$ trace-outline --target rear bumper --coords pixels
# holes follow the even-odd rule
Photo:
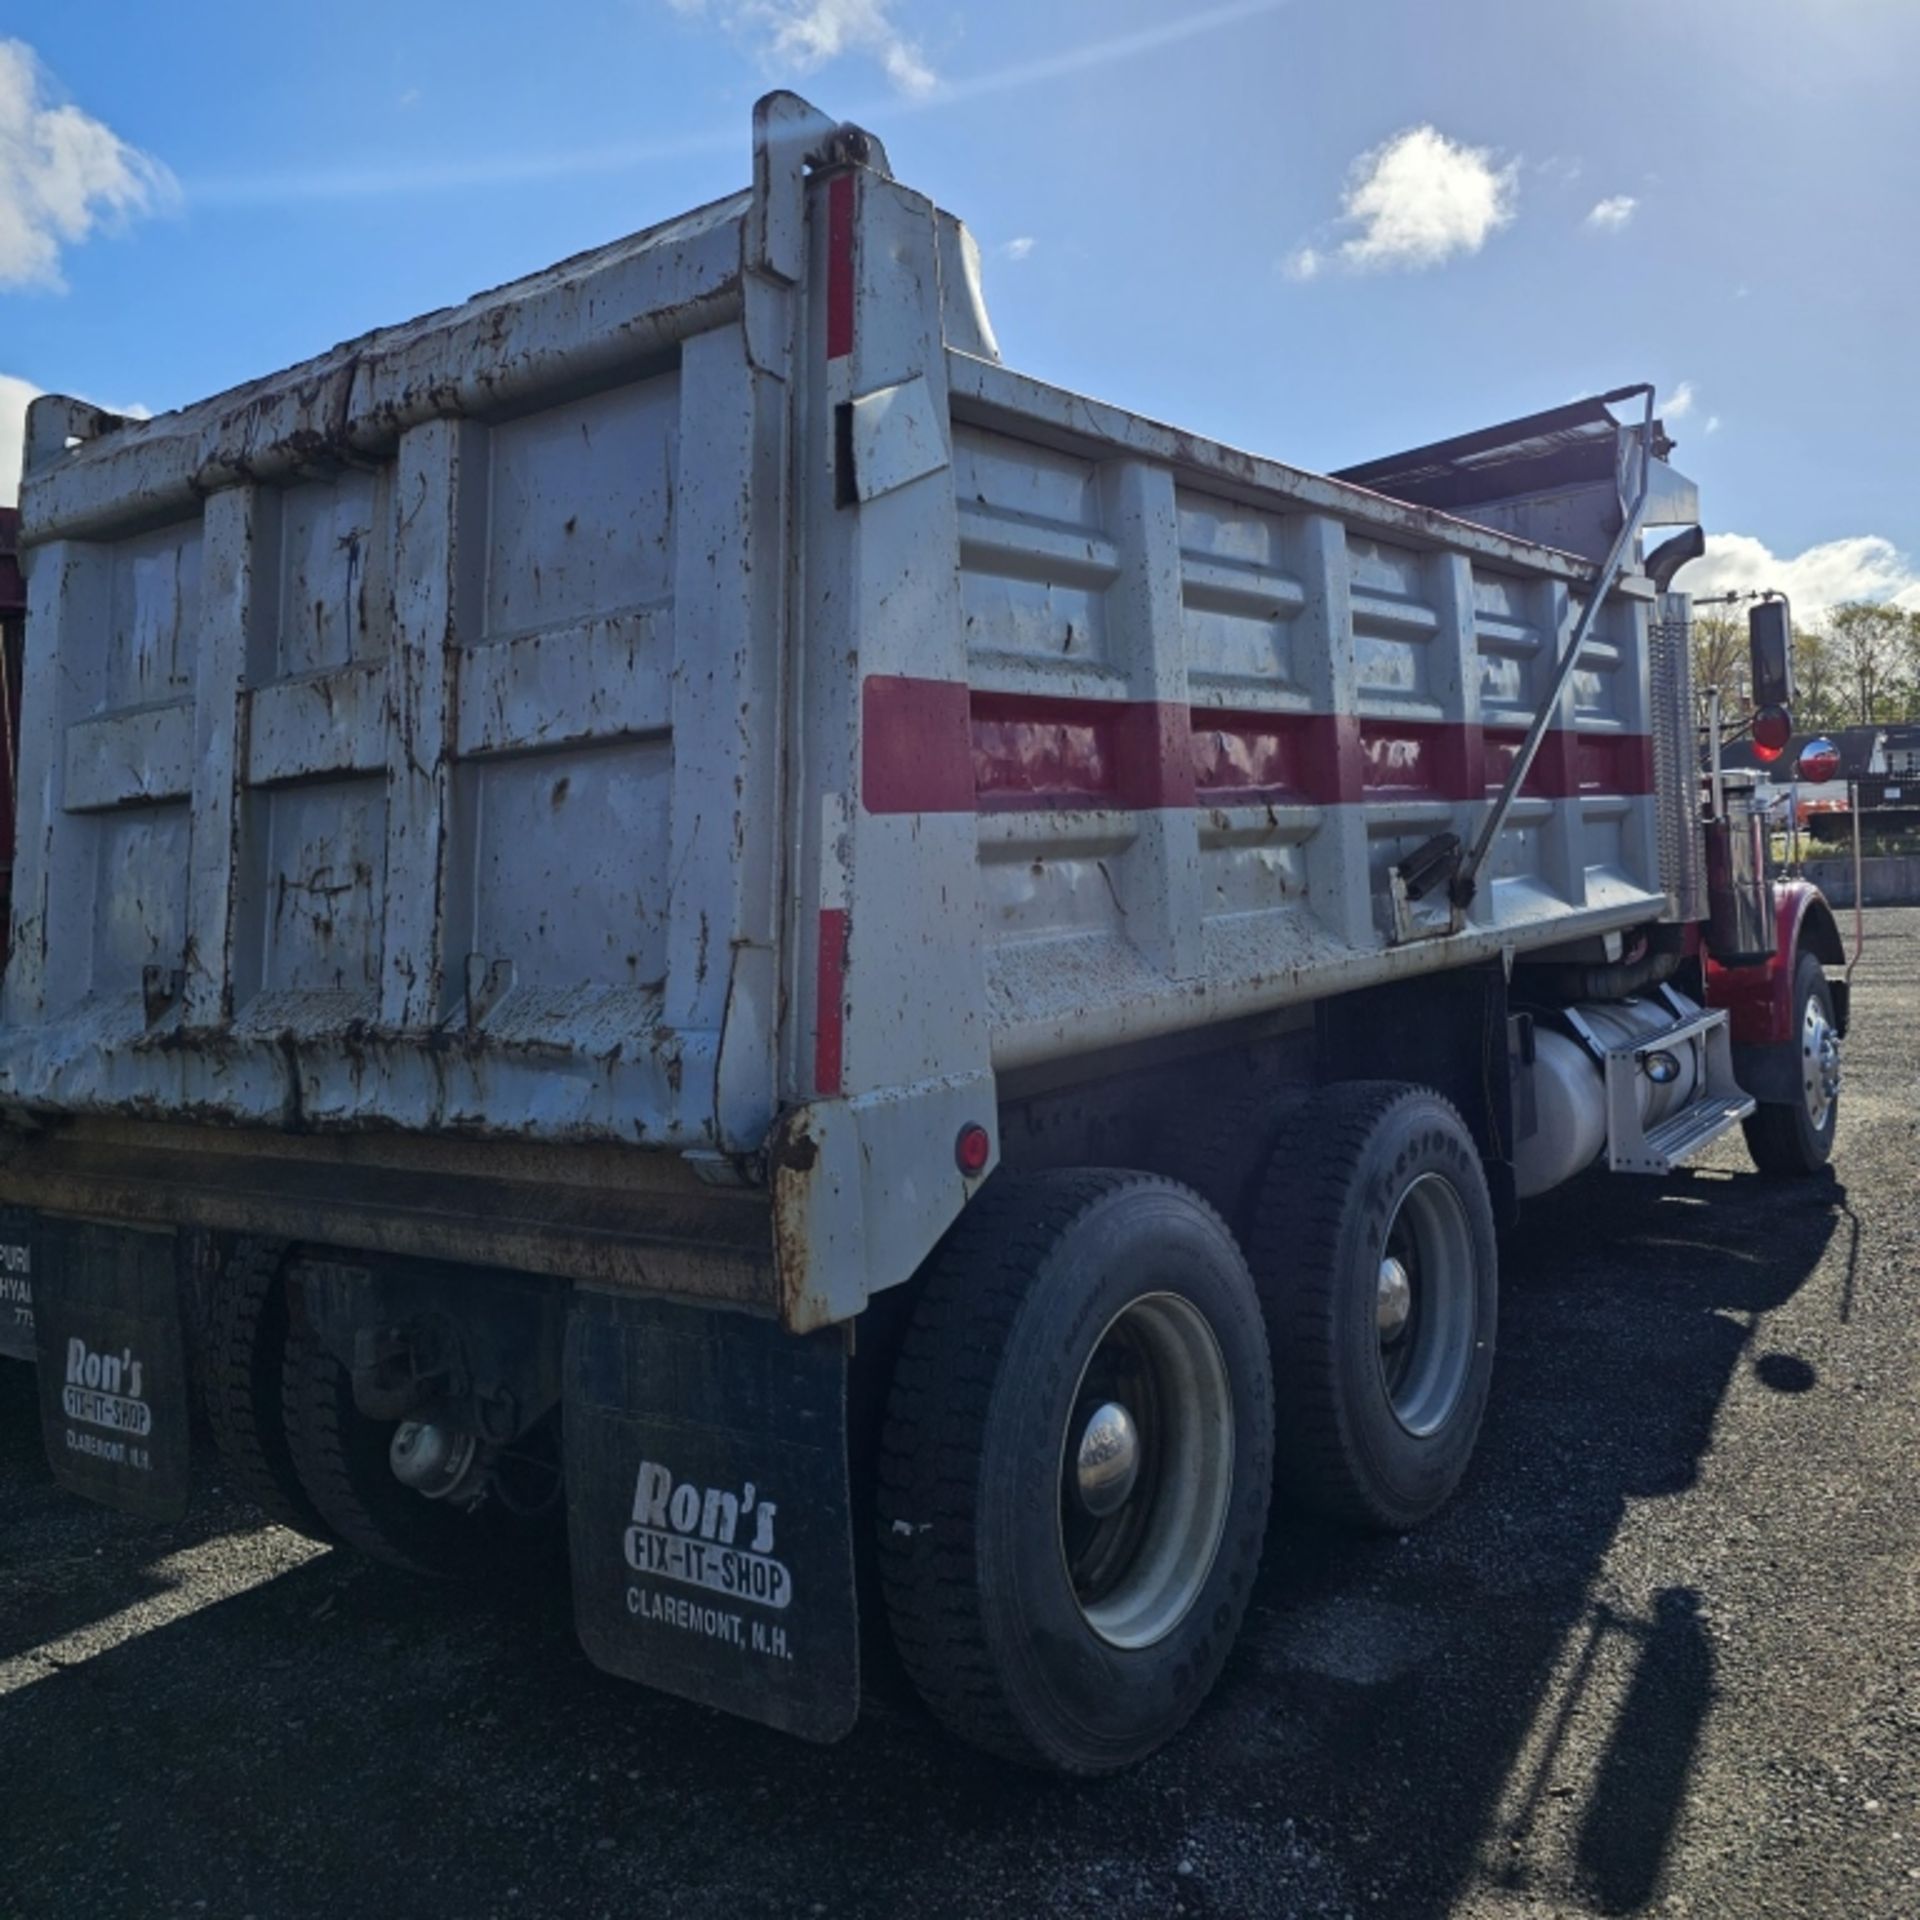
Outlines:
[[[195,1227],[563,1277],[610,1288],[778,1313],[769,1200],[759,1189],[708,1186],[677,1155],[597,1146],[554,1147],[369,1134],[301,1136],[156,1123],[82,1120],[56,1129],[0,1136],[0,1204],[31,1206],[37,1213],[144,1227]]]

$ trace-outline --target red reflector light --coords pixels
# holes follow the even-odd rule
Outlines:
[[[964,1175],[972,1178],[985,1170],[991,1156],[992,1145],[990,1136],[985,1128],[977,1123],[970,1123],[961,1129],[956,1142],[955,1155],[957,1165]]]
[[[1752,736],[1756,757],[1767,763],[1777,760],[1784,751],[1791,737],[1791,718],[1786,708],[1775,704],[1758,709],[1752,722]]]

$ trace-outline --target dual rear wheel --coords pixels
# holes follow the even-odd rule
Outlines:
[[[1362,1525],[1400,1530],[1432,1514],[1465,1472],[1485,1403],[1493,1353],[1496,1284],[1492,1213],[1473,1139],[1439,1095],[1395,1083],[1346,1083],[1244,1115],[1230,1142],[1243,1163],[1210,1181],[1233,1225],[1190,1186],[1158,1175],[1104,1171],[999,1176],[964,1214],[925,1270],[892,1377],[879,1466],[880,1565],[888,1613],[907,1672],[938,1717],[975,1745],[1028,1764],[1090,1775],[1125,1767],[1167,1741],[1198,1708],[1224,1665],[1250,1600],[1273,1496]],[[484,1500],[429,1499],[400,1478],[405,1433],[358,1411],[347,1371],[302,1324],[278,1247],[243,1243],[214,1294],[214,1431],[240,1482],[273,1518],[417,1572],[460,1577],[524,1560],[544,1531],[534,1482],[514,1496],[506,1461]]]
[[[896,1367],[881,1456],[880,1561],[894,1634],[910,1676],[938,1717],[967,1740],[1016,1760],[1084,1774],[1109,1771],[1143,1757],[1185,1723],[1213,1683],[1237,1633],[1258,1567],[1271,1493],[1352,1522],[1398,1531],[1432,1514],[1465,1473],[1486,1400],[1494,1346],[1496,1270],[1492,1213],[1476,1147],[1458,1115],[1439,1095],[1395,1083],[1345,1083],[1271,1110],[1261,1178],[1220,1177],[1214,1194],[1252,1216],[1240,1237],[1190,1186],[1150,1175],[1100,1172],[1000,1176],[963,1217],[928,1267]]]
[[[1151,1175],[1092,1172],[1000,1177],[968,1211],[930,1264],[895,1368],[880,1460],[880,1564],[896,1642],[913,1682],[939,1718],[968,1741],[1014,1760],[1080,1773],[1110,1772],[1147,1754],[1182,1726],[1212,1686],[1243,1616],[1258,1567],[1270,1493],[1273,1422],[1271,1376],[1258,1300],[1234,1235],[1190,1190]]]
[[[356,1406],[349,1370],[321,1344],[298,1313],[286,1242],[245,1239],[235,1243],[210,1287],[205,1394],[214,1441],[238,1490],[271,1520],[317,1540],[341,1542],[402,1570],[437,1578],[495,1577],[519,1563],[545,1564],[562,1542],[557,1421],[550,1419],[508,1449],[480,1451],[474,1442],[418,1423],[371,1419]],[[424,1447],[439,1447],[448,1459],[437,1480],[419,1471]]]

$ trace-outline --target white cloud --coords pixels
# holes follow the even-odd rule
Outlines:
[[[1037,243],[1033,236],[1016,236],[1001,245],[997,250],[1001,257],[1013,262],[1023,261],[1031,256]]]
[[[1732,533],[1708,535],[1705,555],[1685,567],[1675,583],[1689,594],[1700,595],[1730,590],[1771,589],[1787,593],[1798,620],[1818,620],[1832,605],[1849,600],[1887,601],[1920,612],[1920,569],[1888,539],[1875,535],[1852,536],[1824,543],[1790,557],[1778,556],[1756,537]]]
[[[1339,246],[1340,260],[1355,268],[1424,268],[1440,264],[1456,254],[1477,252],[1492,234],[1512,220],[1518,185],[1517,163],[1497,167],[1490,151],[1456,143],[1428,124],[1404,131],[1356,160],[1343,200],[1342,219],[1361,230]]]
[[[1324,264],[1322,255],[1313,247],[1303,245],[1288,255],[1283,264],[1284,270],[1290,278],[1301,281],[1311,280],[1319,275]]]
[[[1721,429],[1722,423],[1720,415],[1712,414],[1705,420],[1703,432],[1709,435],[1717,434]]]
[[[100,121],[55,97],[51,79],[31,48],[19,40],[0,40],[0,288],[35,285],[59,289],[62,246],[81,243],[102,223],[156,210],[172,201],[177,191],[170,172],[157,160],[126,143]]]
[[[1597,229],[1613,231],[1621,229],[1631,221],[1638,204],[1634,196],[1621,194],[1607,197],[1597,202],[1586,216],[1586,224]]]
[[[1656,403],[1656,413],[1665,420],[1676,420],[1684,417],[1692,411],[1696,398],[1695,390],[1691,381],[1681,380],[1671,393],[1658,399]]]
[[[752,48],[763,65],[773,73],[806,75],[845,54],[863,54],[877,61],[897,90],[910,96],[925,95],[937,85],[937,76],[891,17],[895,0],[668,0],[675,11],[690,17],[711,17]]]
[[[26,409],[41,390],[22,377],[0,373],[0,508],[16,505],[22,464]],[[130,418],[151,418],[150,408],[136,402],[108,409]]]

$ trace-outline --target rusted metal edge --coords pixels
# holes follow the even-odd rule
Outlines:
[[[337,1165],[265,1153],[228,1155],[204,1140],[197,1152],[99,1141],[65,1131],[20,1138],[0,1164],[0,1200],[48,1213],[133,1223],[189,1226],[535,1273],[770,1313],[778,1310],[769,1210],[763,1194],[716,1188],[673,1194],[476,1174],[358,1165],[346,1180]]]
[[[675,1150],[715,1147],[709,1116],[690,1109],[682,1089],[710,1073],[717,1034],[679,1030],[654,1047],[604,1059],[590,1099],[564,1114],[539,1108],[534,1095],[571,1054],[548,1043],[432,1036],[356,1023],[346,1029],[304,1034],[186,1029],[179,1024],[177,993],[154,994],[146,982],[139,997],[115,1002],[116,1022],[82,1020],[0,1030],[0,1100],[23,1112],[85,1116],[96,1125],[119,1118],[177,1117],[224,1128],[274,1127],[291,1136],[429,1130],[469,1140]],[[526,1125],[508,1132],[479,1118],[503,1098],[529,1114]],[[651,1118],[642,1132],[634,1116]]]

